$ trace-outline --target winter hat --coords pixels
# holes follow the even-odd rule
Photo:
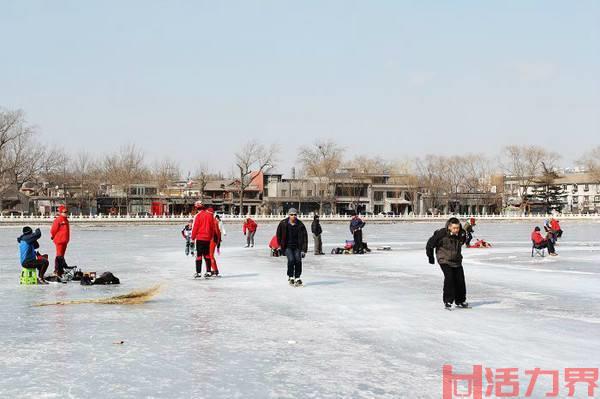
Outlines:
[[[470,218],[470,223],[471,225],[475,225],[475,218]]]
[[[294,208],[290,208],[288,212],[288,215],[292,215],[293,214],[297,215],[298,213],[296,209]]]
[[[203,204],[201,200],[199,200],[195,202],[194,205],[195,208],[199,209],[203,207]]]
[[[58,209],[58,212],[61,213],[66,213],[67,211],[67,207],[64,205],[60,205]]]
[[[33,232],[32,228],[29,226],[25,226],[24,228],[23,226],[22,233],[25,234],[29,234]]]
[[[534,230],[536,231],[540,231],[541,230],[539,226],[536,226]]]

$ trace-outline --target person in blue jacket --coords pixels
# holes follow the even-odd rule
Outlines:
[[[362,230],[365,225],[365,223],[360,217],[357,213],[354,213],[350,223],[350,230],[353,235],[354,242],[353,249],[353,253],[357,253],[361,254],[364,253],[363,243]]]
[[[49,264],[48,260],[41,256],[37,251],[39,247],[38,241],[41,237],[41,232],[39,228],[34,231],[29,226],[25,226],[22,231],[23,234],[16,239],[19,245],[20,257],[20,261],[23,268],[38,269],[38,282],[42,284],[47,284],[44,278],[44,276]]]

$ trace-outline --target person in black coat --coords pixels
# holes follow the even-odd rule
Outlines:
[[[308,236],[306,228],[302,222],[297,217],[297,209],[291,208],[288,213],[288,217],[280,222],[277,229],[277,238],[282,252],[286,255],[288,262],[288,266],[287,271],[288,281],[290,285],[302,285],[302,280],[300,279],[302,272],[302,260],[307,252],[308,244]]]
[[[437,258],[438,263],[444,274],[443,301],[446,308],[451,308],[453,302],[459,307],[468,307],[466,300],[466,287],[462,262],[462,255],[461,250],[466,238],[466,234],[457,218],[453,217],[448,220],[444,228],[435,231],[433,235],[428,241],[426,245],[426,253],[430,264],[435,264],[434,251]]]
[[[313,221],[311,225],[311,230],[313,235],[314,241],[314,255],[324,255],[324,252],[322,250],[322,238],[321,240],[322,228],[320,222],[319,215],[315,213]]]

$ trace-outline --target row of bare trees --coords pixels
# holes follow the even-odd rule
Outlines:
[[[403,175],[411,178],[406,180],[417,189],[427,192],[435,203],[437,199],[450,198],[460,193],[475,193],[490,192],[492,175],[499,174],[510,176],[524,191],[541,178],[551,179],[555,177],[559,164],[560,156],[539,146],[512,145],[505,147],[497,157],[490,157],[483,154],[470,154],[450,156],[432,154],[413,159],[391,161],[378,157],[358,156],[346,160],[346,149],[333,140],[318,140],[312,144],[300,147],[296,161],[301,167],[301,175],[312,178],[316,183],[315,193],[321,208],[335,197],[334,184],[342,169],[350,187],[358,188],[365,174],[386,173],[393,176]],[[84,151],[71,155],[58,148],[46,148],[37,140],[35,127],[28,123],[22,110],[13,111],[0,108],[0,199],[4,188],[12,186],[20,188],[26,183],[50,182],[52,187],[77,187],[77,194],[82,206],[86,199],[96,195],[102,184],[120,186],[124,192],[127,208],[132,185],[139,183],[153,183],[161,190],[182,177],[180,165],[168,158],[148,164],[141,148],[131,144],[103,156]],[[273,167],[278,161],[279,150],[277,146],[267,146],[257,141],[250,141],[242,145],[234,155],[235,167],[231,177],[236,181],[239,197],[239,211],[244,207],[244,194],[260,175]],[[600,145],[582,156],[578,163],[600,181]],[[199,165],[194,174],[188,173],[187,178],[193,180],[203,193],[208,182],[222,176]]]

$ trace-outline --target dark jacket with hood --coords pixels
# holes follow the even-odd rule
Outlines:
[[[280,222],[278,226],[276,236],[282,251],[285,251],[288,242],[287,239],[287,226],[289,222],[289,217]],[[298,249],[302,252],[307,252],[308,246],[308,236],[306,228],[304,224],[298,219],[295,219],[299,229],[298,234]]]
[[[41,232],[39,228],[34,231],[27,233],[22,234],[21,236],[16,239],[19,244],[20,256],[21,266],[28,262],[36,259],[36,251],[39,247],[38,241],[41,237]]]
[[[430,263],[434,263],[434,248],[437,261],[440,265],[447,265],[453,267],[457,267],[462,266],[462,261],[463,257],[461,252],[462,246],[465,242],[465,232],[461,226],[458,235],[452,235],[448,229],[450,223],[450,219],[446,224],[444,228],[437,230],[428,241],[426,247],[426,252],[429,259]]]
[[[322,227],[321,227],[319,218],[315,218],[312,223],[311,226],[311,230],[314,235],[318,236],[322,234]]]

